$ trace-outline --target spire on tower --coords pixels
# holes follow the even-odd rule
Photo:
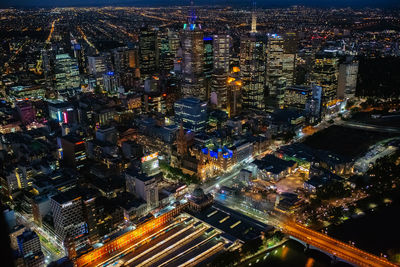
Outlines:
[[[190,5],[191,5],[189,19],[189,24],[195,24],[196,18],[196,17],[194,9],[194,4],[193,0],[191,0]]]
[[[251,27],[251,31],[249,32],[254,33],[258,32],[257,31],[256,27],[257,25],[256,8],[256,4],[255,0],[253,0],[252,18]]]

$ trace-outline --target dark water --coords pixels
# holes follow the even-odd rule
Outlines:
[[[355,242],[355,246],[359,248],[380,256],[381,253],[385,254],[389,256],[395,251],[400,251],[400,229],[399,225],[400,215],[400,201],[397,201],[389,206],[385,206],[375,209],[375,211],[368,211],[364,216],[346,221],[346,222],[338,226],[332,227],[328,230],[329,235],[345,242],[351,241]]]
[[[353,241],[357,247],[379,256],[381,252],[389,256],[389,252],[396,249],[400,252],[400,240],[399,242],[400,232],[399,222],[400,214],[400,201],[397,201],[389,206],[382,206],[373,211],[369,211],[362,217],[351,219],[340,225],[332,227],[328,230],[329,235],[345,242]],[[310,250],[304,251],[304,246],[296,241],[290,240],[282,246],[266,254],[264,254],[245,263],[241,266],[255,266],[259,267],[263,266],[286,267],[329,267],[333,266],[338,267],[347,267],[352,265],[341,262],[332,263],[331,258],[323,253],[315,250]]]
[[[304,251],[304,246],[296,241],[290,240],[282,246],[266,254],[261,255],[258,257],[246,263],[241,266],[255,266],[259,267],[263,266],[286,267],[333,267],[347,267],[352,265],[340,262],[332,263],[331,258],[323,253],[315,250],[310,250]]]

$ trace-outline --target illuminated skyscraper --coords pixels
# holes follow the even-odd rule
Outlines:
[[[322,87],[322,106],[326,108],[333,104],[337,96],[338,85],[339,65],[338,59],[334,53],[324,52],[316,54],[315,62],[311,77],[311,81],[318,85]]]
[[[181,35],[182,55],[182,72],[183,76],[182,89],[182,93],[184,97],[197,97],[202,100],[206,100],[207,99],[204,81],[204,49],[203,32],[200,24],[196,24],[196,17],[192,11],[187,24],[184,24],[183,30]]]
[[[211,84],[211,91],[216,93],[217,95],[217,104],[218,108],[223,109],[227,109],[227,100],[228,102],[227,96],[228,92],[227,91],[227,78],[228,80],[227,71],[226,73],[224,69],[215,69],[212,75]]]
[[[50,201],[50,205],[53,216],[54,228],[56,237],[60,242],[64,242],[68,236],[74,239],[84,235],[88,232],[87,225],[84,219],[83,209],[82,202],[82,197],[77,193],[73,190],[68,190],[70,191],[63,192],[51,197]]]
[[[243,109],[260,110],[265,110],[265,77],[266,45],[266,40],[264,36],[253,34],[241,38],[240,47],[240,75],[243,83],[242,92],[242,105]]]
[[[55,89],[59,91],[64,90],[76,89],[80,87],[80,80],[79,69],[78,64],[76,59],[72,58],[67,54],[60,54],[56,56],[55,67]]]
[[[169,37],[167,32],[160,32],[158,36],[158,44],[159,58],[158,60],[159,64],[158,69],[161,71],[168,72],[173,69],[173,65],[174,53],[171,53],[169,42]]]
[[[358,62],[354,57],[350,56],[346,58],[345,62],[341,63],[339,67],[339,73],[338,90],[337,95],[339,99],[351,98],[355,96],[355,92],[357,83],[358,65]]]
[[[204,130],[206,125],[207,115],[207,103],[203,102],[196,98],[184,98],[179,100],[174,104],[175,118],[177,124],[181,124],[185,128],[183,129],[199,132]]]
[[[157,39],[157,31],[147,28],[142,28],[140,32],[139,39],[139,44],[140,66],[140,71],[142,75],[146,77],[153,74],[156,70],[156,63],[158,50]]]
[[[286,81],[283,77],[283,57],[284,53],[283,48],[283,38],[276,34],[268,34],[268,38],[266,52],[266,84],[268,95],[267,102],[268,108],[277,108],[282,106],[284,91],[285,83]]]
[[[214,69],[222,69],[227,73],[229,72],[230,56],[231,37],[227,34],[218,34],[213,36],[213,45],[214,51],[213,49],[214,59]]]

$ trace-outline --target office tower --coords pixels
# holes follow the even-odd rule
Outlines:
[[[43,217],[47,215],[50,210],[50,203],[49,199],[47,195],[36,195],[32,200],[32,212],[34,221],[37,225],[42,226]]]
[[[242,85],[242,81],[238,80],[233,80],[230,78],[228,78],[228,89],[227,100],[228,104],[227,109],[229,117],[232,117],[237,115],[241,112],[242,108],[242,97],[241,93]]]
[[[75,41],[70,41],[73,42],[72,49],[73,47],[74,56],[77,60],[77,61],[79,68],[79,72],[81,73],[85,73],[87,69],[86,66],[85,56],[84,49],[82,49],[81,45],[74,40]]]
[[[78,169],[83,168],[87,158],[86,151],[85,141],[78,137],[73,135],[67,135],[60,138],[61,142],[62,154],[62,158],[65,165],[69,167]]]
[[[84,219],[83,209],[82,202],[82,198],[76,190],[72,189],[65,192],[60,193],[50,198],[50,203],[51,211],[53,215],[53,220],[55,233],[56,237],[59,242],[64,242],[68,236],[72,238],[72,239],[76,239],[84,236],[88,232],[86,223]]]
[[[196,24],[195,20],[196,18],[194,14],[191,14],[186,25],[185,23],[181,34],[182,56],[182,73],[183,77],[182,86],[182,95],[185,97],[197,97],[202,100],[207,100],[207,94],[204,82],[204,49],[203,32],[200,24]]]
[[[39,237],[35,231],[27,230],[17,237],[17,241],[20,254],[23,258],[26,266],[33,267],[40,267],[44,266],[44,255],[42,251]]]
[[[159,64],[158,68],[161,72],[166,73],[167,73],[173,69],[173,64],[174,54],[170,52],[172,51],[170,49],[168,33],[167,32],[163,32],[158,35],[158,42],[159,60]]]
[[[229,72],[230,60],[230,55],[231,37],[227,34],[218,34],[213,36],[214,65],[214,69],[222,69],[227,73]]]
[[[243,109],[258,110],[265,110],[265,77],[266,45],[266,40],[264,36],[253,34],[241,38],[240,45],[240,77],[243,83],[242,92],[242,103]]]
[[[228,95],[227,88],[227,83],[228,77],[227,72],[223,69],[215,69],[212,75],[211,84],[211,91],[216,93],[217,95],[217,104],[218,108],[223,109],[227,109],[228,104],[227,93]]]
[[[96,195],[91,192],[86,192],[83,197],[82,199],[83,211],[83,217],[87,224],[87,230],[89,234],[89,238],[92,243],[98,239],[99,238],[98,225],[97,223],[100,216],[96,207]]]
[[[344,99],[351,98],[355,96],[356,87],[357,85],[358,65],[358,61],[352,56],[348,56],[344,62],[339,65],[339,69],[338,88],[337,97],[340,99]]]
[[[296,33],[292,32],[287,32],[283,34],[284,44],[283,42],[284,53],[287,54],[296,54],[298,49],[298,37]]]
[[[55,89],[59,91],[64,90],[76,89],[80,88],[80,81],[79,68],[76,59],[72,58],[67,54],[57,54],[55,62]]]
[[[327,107],[333,105],[337,97],[338,85],[338,76],[339,72],[338,59],[334,53],[323,52],[316,54],[315,62],[311,76],[311,81],[318,85],[322,87],[322,106]]]
[[[146,93],[143,95],[143,99],[142,103],[143,111],[147,113],[147,112],[151,112],[165,114],[166,112],[166,102],[167,96],[165,93],[155,92],[153,93]]]
[[[296,64],[297,56],[298,38],[296,33],[286,32],[283,36],[283,76],[286,80],[286,81],[287,86],[291,86],[296,83],[295,82],[295,76]]]
[[[103,88],[108,94],[112,95],[117,94],[119,89],[121,85],[121,81],[119,73],[116,73],[112,71],[106,72],[108,73],[103,74]]]
[[[139,35],[139,52],[140,72],[142,77],[147,77],[151,75],[156,71],[157,63],[158,46],[157,41],[157,36],[158,34],[156,30],[148,28],[142,28]]]
[[[136,195],[140,196],[142,199],[146,201],[148,209],[158,207],[159,203],[158,188],[158,184],[155,176],[149,176],[143,173],[139,173],[134,177],[135,179],[135,191]]]
[[[267,61],[266,66],[266,84],[268,95],[267,104],[270,109],[278,108],[283,106],[283,102],[284,88],[287,81],[283,74],[284,53],[283,46],[283,38],[276,34],[268,34],[268,38],[266,52]]]
[[[138,49],[130,49],[123,47],[125,48],[118,48],[113,50],[112,53],[113,59],[114,71],[118,73],[124,73],[135,69],[139,67],[139,62]]]
[[[200,100],[196,98],[184,98],[175,102],[174,106],[175,116],[176,123],[178,124],[182,123],[184,129],[196,132],[204,131],[207,119],[207,103]]]
[[[90,74],[97,78],[102,76],[107,70],[106,67],[105,58],[102,56],[89,56],[88,59],[88,70],[89,74]]]
[[[211,89],[211,79],[214,67],[213,62],[213,37],[209,36],[207,36],[203,38],[204,44],[204,75],[206,95],[207,99],[211,98],[210,97]]]
[[[169,29],[168,30],[168,36],[169,48],[170,52],[174,58],[177,56],[177,53],[180,46],[180,40],[178,32],[173,31]]]

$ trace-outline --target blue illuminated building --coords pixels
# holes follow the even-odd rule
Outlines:
[[[207,117],[207,103],[203,102],[196,98],[184,98],[175,102],[174,106],[175,114],[175,120],[177,124],[182,123],[184,129],[189,130],[196,132],[200,132],[204,130],[206,125]]]

